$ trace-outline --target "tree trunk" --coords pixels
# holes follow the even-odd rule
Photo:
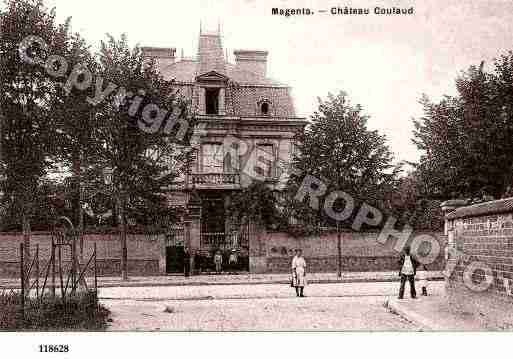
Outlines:
[[[342,257],[341,242],[341,238],[340,225],[337,221],[337,242],[338,256],[337,254],[338,262],[338,276],[340,279],[342,272]]]
[[[24,262],[24,266],[25,266],[24,270],[25,276],[26,276],[30,266],[31,256],[30,250],[31,234],[30,221],[28,216],[28,212],[27,205],[24,200],[24,202],[22,205],[22,228],[23,240]],[[27,291],[29,288],[29,280],[24,281]]]
[[[73,182],[75,186],[75,194],[76,198],[75,205],[75,210],[76,222],[74,223],[79,223],[78,233],[72,233],[73,238],[72,247],[72,269],[73,289],[74,291],[75,282],[77,278],[79,260],[78,255],[77,239],[81,241],[82,228],[80,225],[81,209],[82,205],[81,200],[81,166],[80,155],[79,151],[76,151],[73,156],[72,170],[73,172]]]
[[[117,199],[118,205],[118,228],[120,236],[121,252],[121,274],[124,281],[128,280],[127,259],[127,239],[126,226],[125,209],[125,205],[126,201],[125,200],[124,195],[120,194]]]
[[[76,212],[77,219],[75,223],[78,223],[79,254],[79,256],[77,252],[74,259],[78,262],[79,258],[83,261],[83,237],[84,223],[83,202],[81,168],[82,164],[82,158],[81,153],[82,152],[78,151],[74,154],[72,168],[73,166],[73,174],[77,199],[76,204]]]

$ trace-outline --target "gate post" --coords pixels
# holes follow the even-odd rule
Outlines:
[[[183,221],[184,229],[184,246],[187,250],[189,254],[189,275],[194,275],[195,262],[194,258],[195,256],[194,254],[196,250],[195,248],[193,249],[191,245],[191,222],[189,218],[186,218],[184,222]]]
[[[25,318],[25,280],[24,259],[24,244],[20,242],[20,267],[21,287],[21,310],[22,320],[26,319]]]
[[[36,281],[36,298],[39,298],[39,274],[40,270],[39,265],[39,244],[36,244],[36,276],[37,274]]]
[[[52,235],[51,252],[51,261],[52,279],[51,277],[52,283],[52,295],[53,299],[55,299],[56,293],[55,272],[55,243],[54,238]]]
[[[195,260],[196,255],[201,248],[201,225],[202,203],[200,196],[194,190],[189,196],[186,209],[187,211],[184,226],[186,244],[189,249],[190,257],[191,273],[195,272],[196,265]]]

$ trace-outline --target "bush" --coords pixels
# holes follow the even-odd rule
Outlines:
[[[25,314],[23,319],[21,308],[21,295],[13,291],[0,293],[0,330],[23,330],[46,331],[104,330],[107,326],[107,320],[110,313],[106,308],[99,304],[95,291],[82,292],[68,298],[64,301],[59,297],[54,298],[50,295],[45,295],[40,302],[34,298],[27,298],[25,301]]]

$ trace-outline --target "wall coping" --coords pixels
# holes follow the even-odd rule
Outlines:
[[[499,214],[506,213],[513,213],[513,197],[509,198],[480,203],[468,206],[458,208],[452,212],[446,215],[446,219],[450,220],[462,218],[474,217],[478,216]]]
[[[110,230],[102,231],[84,231],[83,234],[85,236],[91,236],[95,235],[106,236],[119,236],[119,230],[115,229]],[[147,232],[131,231],[127,231],[127,235],[143,235],[147,236],[166,235],[166,232]],[[23,236],[23,232],[19,231],[0,231],[0,236]],[[32,236],[51,236],[53,232],[51,231],[31,231],[30,234]]]

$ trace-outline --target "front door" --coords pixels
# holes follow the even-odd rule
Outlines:
[[[184,258],[185,254],[183,246],[167,246],[166,249],[166,273],[184,273]]]
[[[205,196],[202,200],[202,226],[201,230],[202,240],[202,248],[207,248],[211,250],[219,249],[224,249],[225,243],[225,221],[226,217],[225,212],[224,197],[218,194],[212,194]]]

